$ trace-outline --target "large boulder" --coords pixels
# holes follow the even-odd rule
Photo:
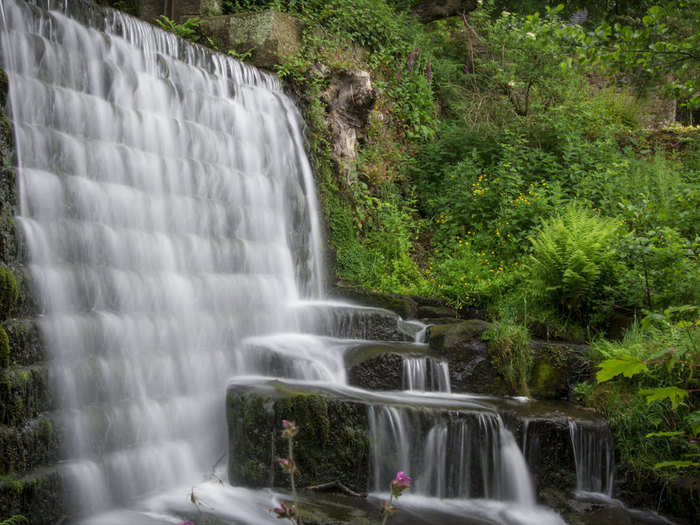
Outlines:
[[[240,54],[250,54],[249,62],[258,67],[268,69],[287,62],[291,58],[302,50],[302,33],[304,26],[304,22],[296,17],[273,10],[266,10],[229,15],[206,17],[201,19],[201,27],[204,32],[212,36],[222,48],[233,50]]]

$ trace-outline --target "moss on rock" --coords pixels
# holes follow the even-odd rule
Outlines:
[[[20,428],[0,425],[0,449],[3,453],[0,457],[0,475],[15,474],[23,474],[37,467],[50,464],[56,462],[59,438],[56,427],[48,417],[42,415],[27,422]]]
[[[9,316],[19,296],[19,291],[17,281],[12,271],[7,266],[3,265],[0,268],[0,318],[4,319]]]
[[[0,477],[0,516],[11,516],[17,514],[21,514],[27,517],[29,525],[50,525],[61,522],[65,519],[66,512],[60,476],[56,469],[39,469],[27,475],[21,477],[7,476]]]
[[[369,449],[368,426],[366,407],[359,403],[325,399],[319,395],[291,392],[268,395],[255,392],[241,392],[234,387],[229,390],[227,401],[227,417],[229,428],[229,477],[232,483],[255,487],[266,486],[289,487],[289,478],[276,465],[275,457],[287,457],[287,441],[281,437],[281,419],[294,420],[301,429],[295,439],[294,457],[300,472],[296,483],[301,487],[337,480],[358,491],[366,490],[369,462]]]
[[[0,368],[8,368],[10,365],[10,348],[8,335],[4,329],[0,326]]]
[[[51,409],[53,405],[51,392],[48,385],[48,372],[45,366],[37,365],[29,367],[11,367],[0,371],[0,424],[11,425],[9,426],[23,425],[25,421],[36,417],[41,413]]]

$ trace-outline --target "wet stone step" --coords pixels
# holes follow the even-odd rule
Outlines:
[[[404,390],[409,389],[407,378],[407,361],[414,360],[422,360],[426,365],[426,375],[424,382],[430,385],[436,381],[435,368],[430,363],[441,363],[440,359],[436,352],[431,351],[427,345],[416,343],[397,343],[373,342],[359,345],[346,351],[345,358],[348,371],[348,381],[350,385],[370,390]],[[419,390],[438,390],[435,388],[422,388]]]
[[[7,369],[0,370],[0,424],[14,426],[22,426],[28,420],[36,417],[41,413],[53,408],[53,397],[48,384],[48,371],[46,366],[42,364],[23,367],[11,367]]]
[[[0,475],[21,474],[40,466],[56,462],[60,438],[54,422],[45,414],[28,421],[21,427],[14,427],[0,424],[0,448],[3,452],[0,458]]]
[[[377,307],[370,307],[347,303],[331,301],[302,301],[296,307],[298,319],[303,332],[319,335],[351,339],[394,341],[413,341],[412,337],[400,329],[400,317],[393,311]]]
[[[66,513],[66,501],[64,497],[60,474],[56,468],[41,468],[33,471],[23,476],[4,476],[0,478],[0,516],[11,516],[21,514],[28,518],[29,525],[51,525],[64,521]]]
[[[39,329],[36,321],[32,319],[10,319],[3,322],[2,326],[8,335],[10,351],[10,363],[17,365],[24,366],[36,364],[44,359],[44,350],[41,343]]]

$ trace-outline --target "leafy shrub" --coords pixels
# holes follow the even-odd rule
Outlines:
[[[614,244],[618,223],[612,219],[596,216],[578,204],[568,206],[562,213],[544,221],[535,236],[531,238],[532,252],[526,261],[527,286],[535,298],[542,302],[543,308],[554,310],[566,318],[582,322],[590,321],[593,314],[600,311],[612,296],[612,288],[617,282],[616,253]]]
[[[696,438],[700,433],[700,412],[697,408],[698,381],[695,370],[700,356],[698,345],[700,326],[696,307],[683,306],[668,309],[663,313],[651,314],[627,331],[621,342],[601,340],[594,343],[592,349],[593,359],[600,362],[601,369],[598,373],[599,384],[589,389],[578,389],[586,394],[588,403],[601,408],[610,422],[622,459],[634,471],[642,473],[646,469],[697,467],[698,448]]]
[[[7,266],[0,266],[0,319],[7,318],[10,314],[14,305],[18,299],[19,293],[17,282],[13,273]]]

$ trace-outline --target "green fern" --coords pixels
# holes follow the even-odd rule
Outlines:
[[[557,311],[567,318],[578,321],[586,321],[599,305],[615,281],[616,253],[613,242],[617,229],[617,223],[612,219],[597,216],[579,205],[570,205],[560,214],[543,222],[535,237],[531,238],[532,252],[528,259],[526,267],[530,289],[543,307]]]
[[[12,516],[4,521],[0,522],[0,525],[19,525],[24,523],[28,523],[28,521],[26,517],[20,514],[17,514]]]

